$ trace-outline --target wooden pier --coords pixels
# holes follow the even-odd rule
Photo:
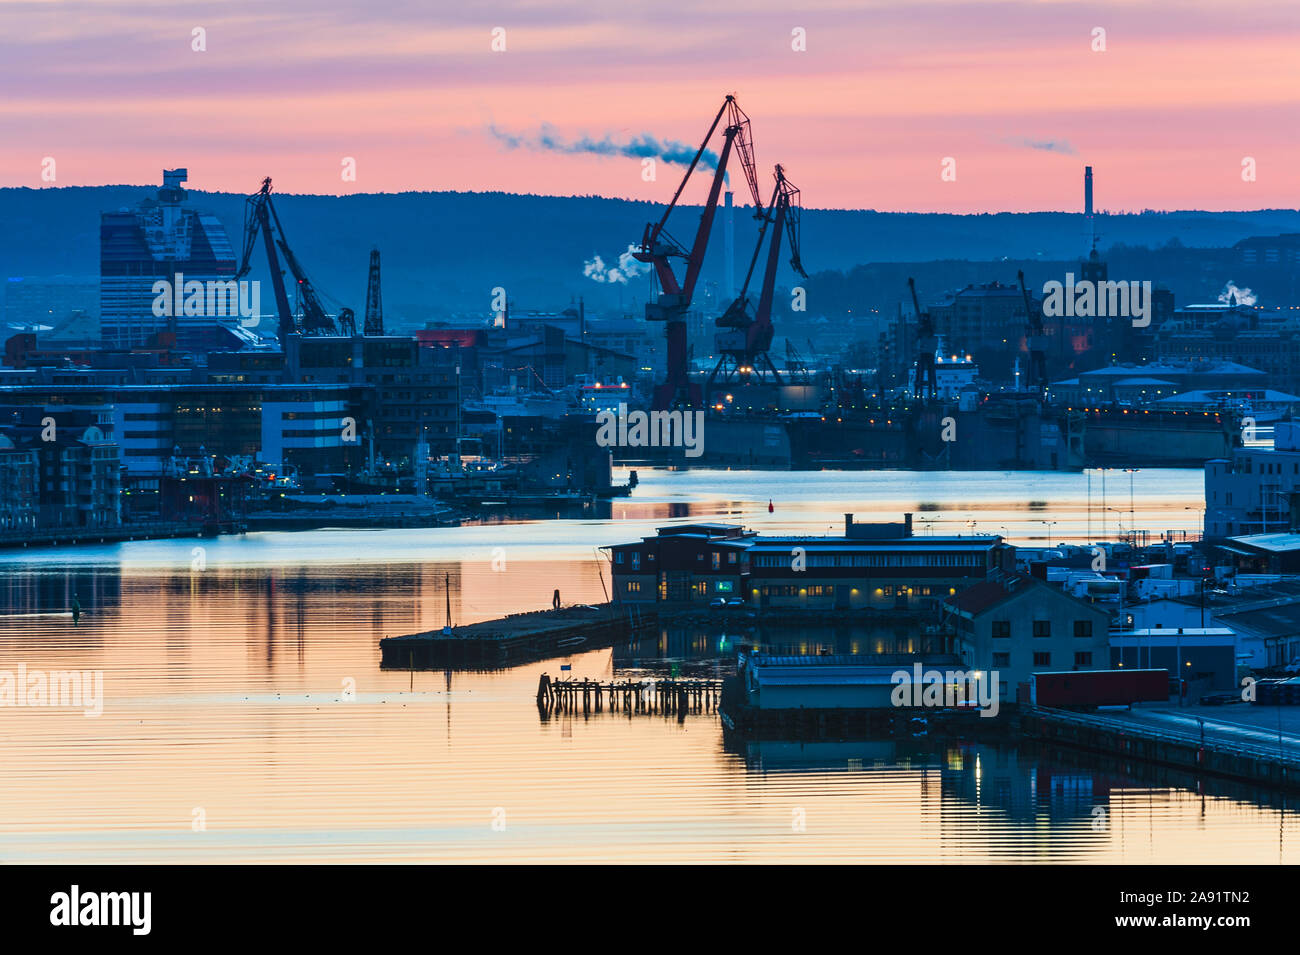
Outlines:
[[[382,639],[380,643],[382,669],[430,669],[447,668],[490,669],[527,661],[582,652],[657,635],[660,622],[658,612],[637,607],[604,604],[592,606],[579,606],[520,614],[464,626]]]
[[[539,679],[537,703],[546,713],[581,712],[602,712],[607,700],[609,711],[631,715],[639,713],[685,716],[692,713],[716,712],[721,696],[723,681],[714,679],[685,679],[598,681],[583,679],[553,679],[544,673]]]

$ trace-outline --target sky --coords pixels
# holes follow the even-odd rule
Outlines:
[[[417,190],[497,191],[668,200],[682,174],[681,166],[660,160],[649,180],[640,157],[617,153],[628,142],[698,146],[725,94],[733,93],[750,118],[764,193],[774,164],[782,163],[807,207],[967,212],[1079,209],[1084,164],[1094,165],[1099,210],[1292,208],[1300,201],[1300,9],[1296,0],[1100,0],[816,0],[812,2],[663,0],[642,4],[522,0],[452,4],[442,0],[223,0],[219,2],[84,0],[0,0],[0,187],[158,183],[162,167],[187,166],[190,188],[251,193],[268,174],[281,192],[336,194]],[[612,156],[564,150],[583,140],[613,145]],[[704,182],[693,181],[687,199],[700,199]]]

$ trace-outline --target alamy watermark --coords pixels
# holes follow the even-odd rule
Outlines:
[[[239,317],[244,328],[256,325],[260,314],[260,282],[256,280],[210,280],[205,283],[198,280],[185,281],[183,273],[177,272],[172,280],[161,279],[154,282],[152,292],[155,297],[152,307],[154,317],[174,317],[185,316],[218,318],[223,317]]]
[[[595,415],[598,426],[596,440],[599,447],[682,447],[686,457],[699,457],[703,452],[704,411],[646,411],[637,410],[629,412],[625,403],[619,403],[617,411],[603,410]]]
[[[896,670],[890,678],[895,687],[891,693],[891,703],[896,707],[951,708],[961,706],[973,706],[979,708],[981,717],[996,717],[999,710],[1000,671],[924,670],[921,663],[915,663],[912,670]]]
[[[103,671],[58,671],[28,670],[25,664],[19,664],[16,671],[0,670],[0,707],[82,708],[86,717],[99,717],[103,710]]]
[[[1066,282],[1048,281],[1043,285],[1043,314],[1047,317],[1120,317],[1132,319],[1133,328],[1146,328],[1151,322],[1152,285],[1150,281],[1094,281],[1086,279],[1076,282],[1073,273],[1066,273]]]
[[[148,891],[83,891],[79,885],[73,883],[67,892],[56,892],[50,896],[51,909],[49,919],[51,926],[62,927],[88,926],[93,927],[130,927],[134,936],[150,935],[152,893]]]

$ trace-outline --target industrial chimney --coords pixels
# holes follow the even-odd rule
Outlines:
[[[1091,166],[1085,166],[1084,194],[1085,216],[1090,239],[1090,249],[1095,250],[1096,244],[1096,237],[1094,221],[1093,198],[1093,171]]]
[[[736,294],[735,283],[734,252],[735,244],[733,196],[731,191],[727,190],[725,194],[724,219],[724,254],[723,301],[719,303],[721,310],[729,307]]]

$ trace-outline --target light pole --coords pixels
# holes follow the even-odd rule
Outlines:
[[[1087,539],[1086,543],[1092,544],[1092,531],[1091,520],[1092,516],[1091,493],[1091,470],[1085,470],[1087,481]]]
[[[1101,496],[1102,518],[1102,537],[1104,540],[1107,536],[1106,531],[1106,516],[1105,518],[1106,502],[1105,474],[1108,468],[1102,467],[1098,469],[1101,475]]]
[[[1122,539],[1124,536],[1124,531],[1122,521],[1123,511],[1113,507],[1108,507],[1104,510],[1116,513],[1118,515],[1117,524],[1118,537]]]
[[[1058,523],[1057,521],[1040,520],[1040,523],[1044,524],[1046,528],[1047,542],[1047,546],[1050,550],[1052,536],[1051,531],[1051,527]]]
[[[1133,475],[1140,469],[1134,468],[1124,468],[1124,472],[1129,474],[1130,480],[1130,532],[1133,536],[1132,544],[1136,545],[1136,537],[1134,507],[1134,480]]]

